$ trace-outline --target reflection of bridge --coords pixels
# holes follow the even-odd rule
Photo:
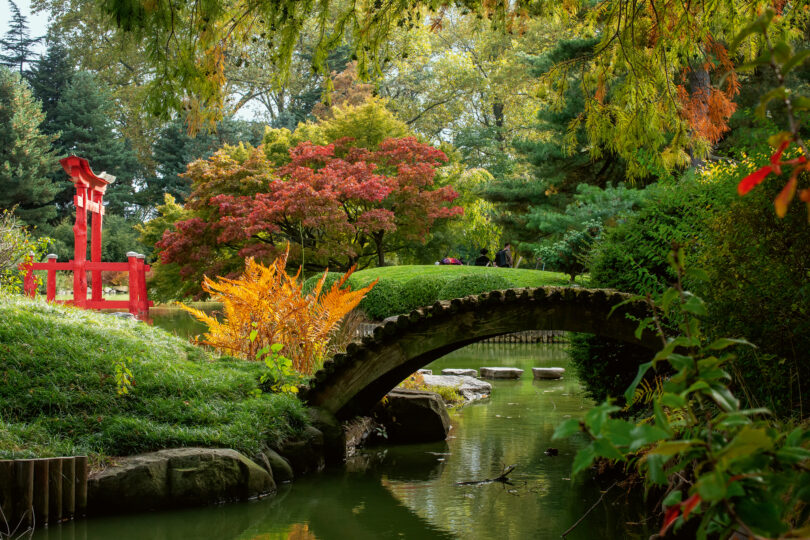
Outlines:
[[[637,318],[647,313],[647,306],[641,301],[626,304],[609,316],[612,307],[627,299],[628,295],[610,290],[549,287],[532,289],[512,289],[441,302],[389,320],[374,330],[374,334],[349,345],[345,354],[338,354],[317,372],[307,388],[302,388],[301,395],[310,405],[324,408],[342,420],[366,412],[388,392],[413,372],[436,359],[468,344],[495,336],[528,330],[561,330],[588,333],[636,344],[649,349],[656,349],[661,346],[652,333],[644,333],[640,339],[636,339]]]

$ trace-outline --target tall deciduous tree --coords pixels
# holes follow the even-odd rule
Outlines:
[[[35,55],[31,48],[42,38],[31,38],[26,17],[22,15],[16,3],[11,0],[7,0],[12,14],[9,29],[6,33],[4,38],[0,40],[0,64],[4,65],[11,69],[19,71],[20,75],[24,75],[26,64],[30,64]]]
[[[18,75],[0,66],[0,208],[9,209],[17,205],[16,215],[28,225],[42,225],[57,214],[53,203],[57,189],[47,176],[58,165],[50,146],[55,137],[43,133],[40,128],[44,115],[26,83]]]

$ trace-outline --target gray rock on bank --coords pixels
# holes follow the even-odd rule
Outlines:
[[[463,397],[468,401],[472,401],[484,398],[489,396],[492,389],[492,385],[486,381],[482,381],[470,376],[442,375],[433,375],[429,376],[425,375],[424,378],[425,383],[430,386],[447,387],[451,387],[456,388]]]
[[[442,375],[461,376],[477,377],[478,374],[476,369],[458,369],[453,368],[449,369],[442,369]]]
[[[519,379],[523,373],[523,369],[504,367],[481,367],[480,370],[481,377],[495,379]]]
[[[446,439],[450,426],[450,420],[444,402],[437,393],[397,388],[387,394],[387,399],[375,406],[373,413],[374,419],[386,428],[388,442],[395,443],[409,443],[432,442]]]
[[[545,379],[552,380],[561,379],[565,372],[565,368],[553,367],[542,367],[538,368],[536,367],[532,369],[534,379]]]
[[[88,509],[95,514],[118,512],[130,512],[203,505],[232,500],[243,500],[274,492],[276,487],[274,480],[270,473],[237,451],[229,449],[180,448],[121,458],[116,465],[90,477],[88,484]]]

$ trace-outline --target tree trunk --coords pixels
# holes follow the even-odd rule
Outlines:
[[[699,103],[700,106],[696,113],[706,119],[709,114],[709,98],[711,90],[710,83],[710,75],[708,71],[705,67],[705,58],[700,58],[693,62],[689,74],[689,82],[691,94],[694,101]],[[692,150],[690,166],[694,168],[703,165],[703,159],[697,157]]]

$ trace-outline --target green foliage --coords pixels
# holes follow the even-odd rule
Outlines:
[[[705,247],[698,256],[699,265],[707,272],[709,281],[697,290],[710,305],[708,322],[714,334],[737,337],[745,335],[759,345],[759,350],[742,350],[732,370],[736,385],[751,403],[766,406],[781,416],[806,416],[810,406],[810,365],[807,361],[807,353],[810,349],[810,260],[807,249],[810,244],[810,230],[804,205],[792,205],[782,220],[775,215],[772,202],[781,188],[779,181],[764,184],[744,197],[736,199],[726,208],[714,214],[703,234]],[[733,185],[741,176],[741,167],[724,167],[713,175],[714,181]]]
[[[408,312],[419,307],[428,306],[436,302],[439,298],[440,291],[453,278],[449,276],[427,276],[423,277],[415,277],[404,283],[401,298],[404,305],[404,311]]]
[[[134,384],[134,376],[129,366],[132,362],[132,358],[125,358],[115,362],[114,366],[115,370],[115,380],[117,388],[117,394],[121,396],[129,394]]]
[[[344,273],[338,272],[327,272],[321,291],[322,294],[330,290],[334,284],[338,282],[344,275]],[[302,285],[302,294],[308,295],[313,291],[317,284],[323,276],[323,274],[317,274],[307,279],[306,279]],[[344,286],[343,288],[348,288],[351,277]]]
[[[321,123],[321,130],[328,141],[333,142],[345,137],[353,139],[351,145],[372,150],[376,149],[382,141],[388,138],[399,138],[413,135],[405,123],[400,120],[385,107],[385,101],[377,98],[372,98],[357,106],[349,105],[333,107],[332,111],[333,117]]]
[[[26,64],[30,63],[31,59],[35,57],[33,46],[42,38],[30,38],[27,20],[13,0],[7,0],[11,13],[11,18],[8,24],[8,29],[3,39],[0,40],[0,64],[12,70],[18,71],[20,75],[23,75]]]
[[[377,283],[365,296],[358,306],[370,319],[377,320],[381,320],[393,315],[403,313],[406,309],[403,299],[403,287],[401,283],[395,280],[382,278]],[[357,281],[352,281],[352,286]]]
[[[475,295],[489,291],[506,289],[514,287],[513,283],[504,276],[490,272],[488,273],[474,274],[458,277],[450,281],[440,289],[438,299],[443,300],[458,298],[470,295]]]
[[[543,245],[535,249],[535,255],[550,268],[560,271],[569,275],[572,283],[577,276],[587,270],[588,257],[594,242],[597,242],[602,231],[602,222],[593,219],[583,224],[584,228],[580,230],[574,229],[567,231],[558,242],[548,245]]]
[[[653,323],[660,329],[660,317],[678,321],[678,334],[674,337],[661,336],[663,347],[650,362],[643,364],[624,396],[629,402],[646,372],[663,365],[674,372],[652,399],[652,413],[635,423],[613,417],[619,408],[606,401],[587,412],[583,421],[569,420],[558,426],[553,437],[559,439],[584,430],[592,442],[577,453],[573,466],[574,475],[587,468],[598,458],[624,461],[635,458],[647,486],[668,485],[669,493],[664,502],[667,509],[661,535],[673,524],[677,531],[691,515],[700,518],[697,537],[715,536],[724,537],[740,527],[750,536],[780,537],[795,528],[793,536],[802,536],[807,517],[803,510],[806,486],[810,480],[810,433],[800,428],[791,429],[766,419],[767,409],[743,409],[726,384],[730,377],[726,369],[735,356],[731,351],[751,344],[742,339],[720,338],[712,339],[703,332],[700,320],[708,313],[702,300],[683,288],[683,249],[678,249],[670,258],[677,280],[677,284],[649,301],[654,315],[640,323],[640,330]],[[702,278],[701,272],[690,272],[694,281]]]
[[[278,393],[295,395],[298,391],[298,386],[303,380],[301,374],[293,368],[293,361],[279,353],[283,348],[283,344],[277,343],[259,349],[256,354],[256,359],[265,364],[267,371],[261,375],[260,382],[268,388],[271,392]],[[254,341],[257,334],[255,330],[250,333],[250,340]]]
[[[0,66],[0,208],[7,209],[17,206],[16,215],[28,225],[40,226],[57,214],[53,202],[58,190],[46,176],[58,165],[51,149],[51,144],[55,137],[43,134],[40,127],[44,117],[39,104],[35,101],[29,88],[21,79],[19,75],[11,73],[8,69]]]
[[[584,386],[588,395],[597,402],[621,396],[632,381],[637,371],[638,366],[649,360],[651,356],[649,350],[628,344],[588,334],[571,334],[570,339],[571,346],[569,350],[572,363],[576,369],[578,378]]]
[[[170,195],[181,204],[191,192],[191,181],[181,175],[186,172],[188,164],[198,159],[206,159],[225,145],[237,145],[241,142],[257,145],[261,139],[262,127],[259,123],[227,118],[217,123],[216,131],[200,133],[193,137],[188,134],[185,124],[178,120],[170,123],[162,128],[152,147],[152,158],[155,164],[155,174],[145,177],[145,188],[138,193],[138,204],[152,209],[165,201],[165,196]]]
[[[251,456],[266,444],[274,445],[303,428],[306,422],[302,403],[293,396],[274,394],[254,395],[265,367],[260,363],[224,358],[212,358],[207,352],[161,330],[141,323],[115,318],[108,315],[2,295],[0,299],[0,351],[0,369],[6,380],[0,387],[0,455],[4,458],[64,455],[67,447],[73,453],[127,455],[170,447],[193,446],[234,448]],[[137,379],[128,395],[119,397],[114,365],[122,360]]]
[[[15,216],[11,210],[1,210],[0,215],[0,292],[11,293],[21,293],[23,289],[24,274],[19,270],[19,265],[29,259],[33,262],[38,262],[42,259],[49,242],[49,238],[34,238],[31,234]]]

